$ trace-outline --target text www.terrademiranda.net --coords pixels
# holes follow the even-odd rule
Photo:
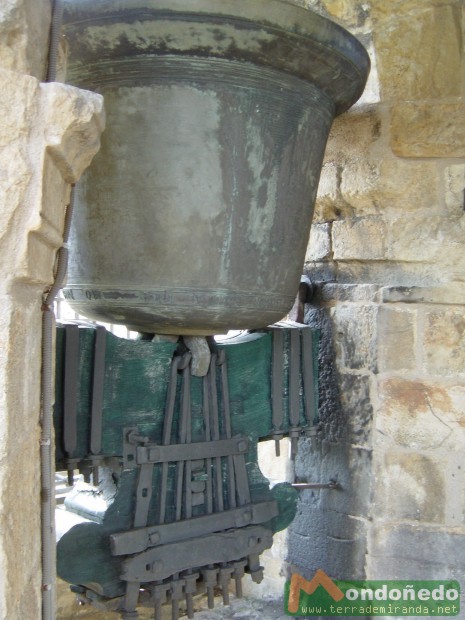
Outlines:
[[[398,614],[409,615],[407,614],[416,615],[420,614],[425,615],[434,611],[425,605],[420,605],[412,606],[388,604],[384,606],[372,605],[367,605],[366,607],[347,605],[329,605],[328,608],[321,606],[301,606],[299,611],[302,615],[311,614],[337,614],[342,615],[357,614],[384,614],[393,615]],[[458,613],[459,609],[456,604],[441,606],[435,606],[434,610],[435,615],[454,615]]]

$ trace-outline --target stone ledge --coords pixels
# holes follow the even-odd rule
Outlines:
[[[411,286],[383,287],[380,291],[380,301],[383,303],[409,303],[439,305],[465,305],[465,283],[459,282],[450,282],[452,283],[429,287]]]

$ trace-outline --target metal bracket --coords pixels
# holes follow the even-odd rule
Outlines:
[[[157,444],[150,444],[136,449],[136,464],[140,465],[148,463],[158,463],[177,462],[197,460],[205,458],[211,458],[243,454],[247,452],[249,443],[247,436],[239,436],[229,439],[193,443],[173,444],[165,446]]]
[[[123,443],[123,465],[124,469],[128,469],[133,468],[137,466],[137,449],[138,445],[133,438],[138,435],[138,427],[127,427],[123,429],[123,434],[124,438]]]
[[[275,500],[271,500],[237,508],[219,513],[210,514],[172,523],[152,526],[114,534],[110,535],[111,550],[113,555],[128,555],[142,552],[149,548],[163,544],[178,542],[220,531],[264,523],[268,521],[279,513],[277,504]]]
[[[142,583],[162,580],[195,566],[202,566],[239,560],[245,556],[257,556],[272,545],[272,532],[265,527],[252,525],[239,529],[234,529],[201,537],[195,538],[150,549],[124,561],[121,579],[130,582],[137,582]]]

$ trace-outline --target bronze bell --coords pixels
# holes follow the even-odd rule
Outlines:
[[[238,329],[263,327],[281,319],[293,304],[303,265],[325,145],[333,117],[346,110],[361,96],[369,70],[369,59],[363,46],[345,30],[315,13],[279,0],[65,0],[64,31],[69,51],[66,82],[104,94],[107,119],[101,150],[79,184],[71,239],[72,247],[65,296],[77,311],[93,319],[122,324],[142,332],[205,335]]]

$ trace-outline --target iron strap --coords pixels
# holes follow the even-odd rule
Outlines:
[[[161,580],[187,569],[194,565],[205,566],[222,562],[229,562],[240,559],[248,555],[252,556],[260,554],[272,545],[272,532],[261,525],[253,525],[238,529],[233,529],[156,547],[123,561],[121,579],[130,582],[138,582],[142,583]]]
[[[269,500],[209,515],[204,515],[190,519],[167,524],[156,525],[110,535],[110,542],[112,554],[116,556],[133,554],[142,552],[151,547],[176,542],[210,534],[222,530],[226,530],[265,523],[278,514],[278,508],[275,500]]]
[[[160,445],[155,445],[139,446],[136,451],[137,464],[178,462],[183,461],[204,459],[243,454],[248,451],[248,437],[239,435],[233,438],[213,441],[209,442],[198,442],[189,444],[183,443],[164,446]]]
[[[65,349],[64,372],[64,403],[63,408],[64,412],[63,431],[63,439],[64,449],[68,457],[73,457],[77,447],[77,412],[78,396],[79,374],[79,358],[80,354],[79,329],[78,325],[65,325]]]

